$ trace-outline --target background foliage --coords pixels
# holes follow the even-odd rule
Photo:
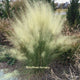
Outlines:
[[[71,0],[70,4],[70,8],[69,6],[67,14],[67,19],[70,25],[70,26],[80,24],[80,20],[79,17],[80,19],[79,8],[79,2],[78,4],[79,0]]]

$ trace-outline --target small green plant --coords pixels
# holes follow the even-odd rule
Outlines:
[[[14,65],[15,64],[17,60],[16,59],[11,57],[9,54],[5,54],[4,56],[0,57],[0,62],[7,62],[8,65]]]
[[[16,61],[16,59],[11,57],[9,54],[5,54],[5,58],[7,62],[7,64],[12,65],[14,65]]]
[[[18,51],[17,54],[19,53],[19,55],[17,55],[17,59],[19,56],[23,56],[22,57],[25,61],[27,66],[31,66],[40,67],[40,66],[44,67],[49,66],[50,63],[56,58],[60,55],[61,55],[64,50],[66,50],[71,47],[72,46],[70,46],[72,42],[71,41],[70,37],[66,36],[63,36],[61,32],[63,28],[63,25],[64,21],[62,17],[63,16],[57,15],[55,15],[55,14],[51,8],[51,7],[48,3],[38,2],[34,2],[33,5],[27,2],[26,4],[27,8],[26,14],[22,12],[21,13],[21,20],[17,18],[16,17],[16,22],[13,22],[12,26],[14,31],[12,32],[12,36],[13,37],[9,38],[12,42],[14,46],[15,51]],[[41,69],[40,70],[41,72]]]
[[[7,62],[7,64],[12,65],[14,65],[15,64],[17,60],[15,58],[11,57],[11,56],[9,52],[9,49],[5,46],[1,46],[0,44],[0,62]]]

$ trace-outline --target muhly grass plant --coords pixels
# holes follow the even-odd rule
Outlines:
[[[12,35],[12,37],[10,39],[15,47],[15,51],[13,52],[16,52],[16,56],[19,60],[21,58],[25,60],[27,66],[31,66],[40,67],[40,66],[45,67],[49,65],[53,60],[54,59],[59,55],[63,53],[63,52],[71,47],[70,44],[71,46],[71,41],[70,37],[66,36],[63,36],[61,32],[63,28],[64,19],[59,15],[55,15],[55,14],[52,10],[49,4],[47,3],[37,2],[33,2],[35,3],[31,4],[27,2],[26,5],[26,11],[24,12],[22,11],[20,15],[21,15],[21,18],[17,18],[17,16],[15,19],[16,21],[12,23],[13,30]]]

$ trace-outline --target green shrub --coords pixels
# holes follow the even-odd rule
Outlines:
[[[55,5],[54,0],[51,2],[52,7],[54,11],[56,10],[56,6]]]
[[[12,37],[10,39],[12,42],[14,46],[15,51],[18,51],[18,52],[16,52],[16,56],[17,58],[22,55],[23,60],[25,58],[26,58],[25,62],[28,63],[25,65],[29,66],[33,66],[38,67],[42,66],[43,67],[49,66],[49,65],[57,56],[61,55],[63,51],[68,49],[68,48],[72,46],[70,46],[72,42],[71,41],[70,37],[66,36],[63,36],[61,32],[63,28],[63,25],[64,21],[60,15],[55,15],[55,13],[53,13],[51,8],[49,4],[45,3],[47,4],[40,2],[41,3],[37,2],[39,3],[34,2],[33,5],[31,5],[28,3],[26,3],[28,11],[27,9],[26,13],[21,12],[21,20],[17,18],[15,18],[16,20],[16,22],[13,22],[12,25],[14,31],[12,33]],[[18,53],[19,51],[19,56],[18,54],[17,56]]]
[[[69,23],[70,27],[71,26],[79,24],[80,19],[79,18],[80,14],[79,16],[79,2],[78,4],[79,0],[71,0],[70,4],[70,8],[69,6],[67,14],[67,19]]]

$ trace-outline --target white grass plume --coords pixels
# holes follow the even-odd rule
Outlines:
[[[60,15],[55,15],[52,10],[49,4],[40,2],[34,2],[31,6],[31,4],[27,2],[26,5],[26,11],[21,13],[21,18],[16,18],[16,22],[13,23],[12,26],[14,30],[12,33],[13,33],[13,35],[11,39],[12,43],[15,45],[15,49],[17,49],[21,55],[22,54],[26,57],[29,67],[30,65],[35,66],[47,66],[56,56],[60,54],[62,50],[67,49],[67,46],[69,49],[69,46],[68,46],[71,42],[69,38],[70,37],[66,37],[61,34],[62,28],[63,30],[63,25],[64,21]]]

